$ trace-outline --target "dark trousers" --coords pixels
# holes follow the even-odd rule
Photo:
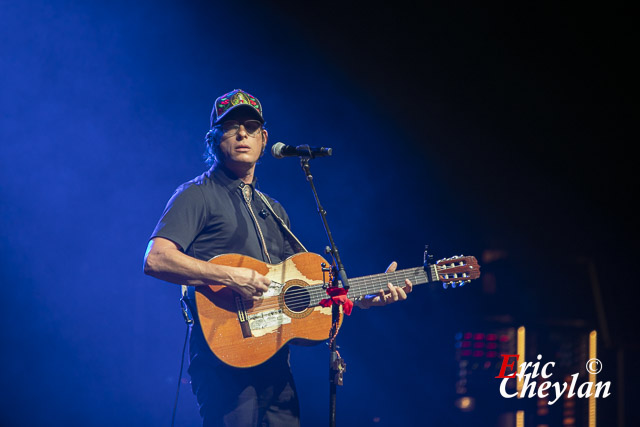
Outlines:
[[[232,427],[230,426],[247,427],[278,426],[299,427],[299,403],[288,359],[289,351],[286,347],[268,361],[254,368],[234,368],[202,355],[194,358],[189,367],[193,391],[197,398],[204,427],[217,426]]]

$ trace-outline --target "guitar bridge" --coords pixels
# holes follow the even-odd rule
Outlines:
[[[238,319],[240,323],[242,333],[244,338],[248,338],[252,336],[252,335],[247,315],[245,307],[241,297],[239,296],[235,296],[235,300],[236,304]]]

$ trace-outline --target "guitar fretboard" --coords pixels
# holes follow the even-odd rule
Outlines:
[[[428,271],[421,267],[398,270],[390,273],[383,273],[353,278],[349,279],[350,286],[348,296],[352,299],[371,294],[375,294],[381,290],[387,290],[387,283],[391,283],[397,286],[403,286],[406,279],[410,279],[414,286],[439,280],[435,265],[428,265]],[[327,298],[327,295],[321,284],[309,286],[307,289],[311,297],[310,306],[317,306],[321,300]]]

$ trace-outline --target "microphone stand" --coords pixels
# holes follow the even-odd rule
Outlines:
[[[331,305],[332,309],[332,327],[330,333],[330,360],[329,377],[330,387],[329,424],[333,427],[336,423],[336,389],[337,385],[342,385],[342,379],[346,364],[338,355],[335,336],[337,333],[340,317],[340,310],[339,305],[335,303]],[[338,279],[342,284],[343,288],[348,291],[349,287],[347,276],[328,224],[326,217],[326,212],[322,206],[319,199],[310,170],[309,160],[314,157],[309,149],[309,156],[300,157],[301,166],[311,187],[317,205],[318,213],[320,214],[330,245],[328,251],[332,256],[335,262],[334,273],[336,268],[338,275],[334,274],[334,281]]]

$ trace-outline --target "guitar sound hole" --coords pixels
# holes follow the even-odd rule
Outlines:
[[[285,293],[284,298],[284,302],[288,309],[294,312],[302,312],[309,307],[310,301],[310,296],[308,291],[304,287],[294,286],[290,286]]]

